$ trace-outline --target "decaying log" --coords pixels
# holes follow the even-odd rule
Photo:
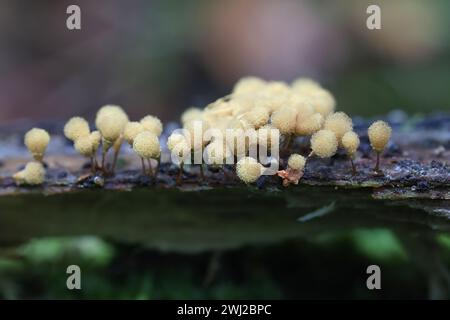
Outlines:
[[[313,158],[308,160],[305,173],[299,185],[284,188],[277,176],[263,176],[256,185],[242,188],[248,192],[279,191],[287,194],[295,188],[298,193],[307,186],[314,186],[313,191],[322,194],[325,187],[343,188],[350,193],[361,190],[373,199],[404,201],[416,207],[421,206],[425,199],[432,200],[432,204],[423,205],[427,211],[450,216],[449,202],[450,198],[450,115],[441,114],[420,119],[399,117],[394,115],[387,119],[393,127],[394,133],[391,141],[381,160],[382,175],[374,173],[375,156],[370,146],[366,131],[370,122],[360,119],[354,119],[355,131],[360,135],[361,143],[356,160],[357,174],[353,176],[349,160],[342,151],[331,159],[323,159]],[[61,194],[83,190],[92,189],[127,191],[138,189],[177,189],[183,191],[202,191],[224,187],[229,188],[243,187],[236,177],[232,165],[217,171],[205,170],[206,179],[202,182],[198,166],[186,166],[182,186],[176,186],[178,167],[166,160],[171,158],[165,149],[162,164],[156,180],[142,175],[139,158],[128,148],[123,150],[116,175],[110,177],[96,176],[89,176],[90,167],[88,161],[75,153],[71,144],[62,135],[62,124],[44,124],[21,123],[0,127],[0,197],[33,194]],[[45,159],[48,175],[46,184],[40,187],[17,187],[11,176],[19,170],[31,159],[22,142],[23,134],[33,126],[43,127],[52,134],[52,141]],[[309,153],[308,141],[298,139],[293,147],[294,151],[305,155]],[[167,137],[166,132],[161,139],[165,141]]]
[[[308,161],[305,173],[297,189],[305,185],[316,186],[327,186],[349,188],[364,188],[376,199],[427,199],[450,200],[450,115],[436,115],[421,119],[411,119],[393,116],[389,120],[394,130],[393,138],[381,160],[382,175],[374,174],[375,155],[371,149],[366,132],[369,122],[359,119],[355,119],[355,131],[361,136],[361,144],[356,161],[357,174],[353,176],[349,160],[342,151],[331,159],[321,159],[313,158]],[[157,180],[142,176],[140,168],[140,161],[131,150],[125,150],[120,158],[119,169],[116,175],[111,177],[85,177],[89,172],[89,166],[85,159],[75,153],[71,144],[61,136],[62,125],[54,124],[40,124],[53,134],[52,142],[45,160],[48,167],[48,178],[45,186],[36,188],[16,187],[11,177],[13,173],[21,169],[30,158],[22,143],[23,133],[30,128],[33,124],[19,124],[0,128],[0,195],[6,195],[38,192],[46,194],[63,193],[80,189],[101,188],[108,190],[131,190],[139,187],[158,188],[178,188],[175,184],[178,168],[166,160],[171,157],[164,151],[165,162],[161,165]],[[225,172],[206,170],[206,181],[200,181],[198,166],[185,166],[184,184],[179,189],[188,190],[200,190],[222,186],[234,187],[242,184],[236,179],[232,166],[225,167]],[[263,176],[256,186],[261,189],[274,188],[283,190],[280,179],[275,176]],[[309,153],[308,142],[304,140],[298,140],[292,149],[305,155]],[[166,140],[167,134],[161,139]]]

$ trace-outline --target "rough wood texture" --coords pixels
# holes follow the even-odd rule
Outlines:
[[[382,159],[383,176],[375,175],[372,170],[375,160],[365,133],[369,122],[356,119],[355,123],[362,142],[357,160],[358,174],[353,177],[348,159],[342,153],[329,160],[312,159],[308,162],[305,174],[299,185],[284,188],[278,177],[262,177],[255,186],[245,186],[236,179],[232,168],[226,168],[228,174],[206,170],[206,181],[200,181],[199,167],[187,167],[181,188],[175,184],[178,168],[167,162],[163,163],[156,182],[142,175],[138,158],[127,147],[123,150],[117,174],[112,177],[88,176],[89,164],[74,152],[70,143],[57,134],[62,131],[61,126],[39,124],[54,134],[46,160],[48,167],[48,181],[44,186],[35,188],[16,187],[10,176],[31,159],[21,143],[23,134],[32,124],[14,126],[0,129],[1,180],[0,185],[0,242],[3,246],[22,242],[31,238],[45,236],[68,236],[92,234],[118,241],[139,243],[158,249],[195,252],[209,250],[224,250],[250,244],[276,242],[300,236],[306,237],[323,232],[340,232],[357,227],[373,227],[388,228],[401,235],[427,237],[450,230],[450,169],[448,164],[450,157],[450,117],[441,115],[422,119],[388,119],[394,127],[394,136]],[[307,141],[297,141],[294,148],[297,153],[308,154]]]
[[[356,162],[358,173],[353,177],[347,156],[341,152],[331,159],[312,159],[308,161],[305,174],[298,188],[303,185],[322,186],[336,186],[348,188],[364,188],[378,199],[423,199],[450,200],[450,115],[437,115],[426,118],[406,118],[401,115],[395,114],[387,119],[393,127],[394,131],[392,141],[383,155],[381,165],[384,175],[377,175],[372,171],[376,157],[371,150],[366,131],[370,122],[355,118],[355,129],[361,137],[361,144]],[[0,170],[1,174],[0,195],[40,192],[47,194],[89,188],[99,188],[119,190],[128,190],[138,187],[165,188],[176,188],[175,181],[178,168],[164,160],[156,182],[141,175],[140,162],[127,145],[123,149],[117,175],[110,177],[85,177],[89,172],[89,166],[84,159],[76,154],[70,144],[61,135],[63,125],[53,124],[33,124],[46,128],[53,134],[52,142],[45,160],[48,167],[48,178],[45,186],[36,188],[16,187],[10,175],[19,170],[30,158],[21,142],[23,133],[33,125],[26,123],[0,128]],[[206,170],[206,181],[200,181],[199,168],[187,166],[182,189],[194,190],[220,186],[235,186],[240,184],[235,177],[232,166],[225,168],[228,174],[224,175],[222,171],[215,172]],[[282,188],[280,179],[276,177],[262,177],[256,185],[260,188]],[[309,154],[307,141],[297,140],[292,149],[303,154]],[[168,159],[169,155],[165,151],[163,158]]]

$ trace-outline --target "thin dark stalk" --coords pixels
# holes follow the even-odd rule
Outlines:
[[[350,156],[350,160],[352,168],[352,174],[355,175],[357,174],[356,167],[354,162],[352,158]]]
[[[285,149],[287,152],[291,151],[294,141],[294,138],[292,134],[290,134],[287,136],[287,140],[286,144]]]
[[[224,174],[225,179],[228,181],[230,180],[230,177],[227,170],[225,166],[223,165],[221,168]]]
[[[106,162],[106,150],[103,149],[102,154],[101,166],[101,170],[104,172],[106,172],[105,164]]]
[[[150,176],[154,176],[153,171],[151,160],[152,159],[147,159],[148,164],[149,168],[149,174]]]
[[[99,164],[97,158],[97,157],[95,154],[93,158],[94,162],[94,163],[96,170],[99,168]]]
[[[176,182],[177,185],[180,186],[182,182],[183,173],[184,163],[181,163],[179,167],[179,170]]]
[[[114,156],[111,170],[113,174],[114,174],[118,158],[118,157],[120,150],[120,145],[119,148],[116,149],[114,153]]]
[[[376,165],[374,169],[375,172],[379,172],[380,171],[379,167],[380,163],[380,153],[378,152],[376,152],[377,157],[376,164]]]
[[[96,173],[96,160],[95,162],[94,157],[92,157],[90,158],[91,166],[91,173],[94,174]]]
[[[200,164],[200,172],[201,180],[204,181],[205,179],[203,164]]]
[[[141,158],[142,169],[143,175],[146,175],[146,170],[144,158]]]
[[[160,155],[157,160],[157,162],[158,160],[157,165],[155,169],[154,176],[156,180],[160,167],[161,161],[161,155]]]

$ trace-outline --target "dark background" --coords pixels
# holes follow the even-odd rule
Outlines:
[[[202,107],[212,100],[229,92],[233,84],[242,76],[255,75],[268,79],[289,81],[299,76],[309,76],[319,80],[337,96],[338,108],[354,115],[379,115],[394,109],[401,109],[411,113],[450,110],[450,57],[449,53],[450,3],[444,0],[346,1],[243,0],[209,1],[204,0],[190,1],[105,0],[101,1],[50,1],[0,0],[0,123],[23,118],[42,120],[64,120],[75,114],[91,117],[103,103],[121,104],[134,119],[150,112],[166,120],[176,120],[182,110],[192,105]],[[66,9],[69,4],[79,4],[82,12],[82,31],[69,31],[66,27]],[[366,28],[367,4],[379,4],[382,10],[382,30],[370,31]]]

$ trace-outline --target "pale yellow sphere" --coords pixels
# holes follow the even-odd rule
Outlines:
[[[235,85],[233,89],[233,95],[238,95],[253,94],[258,92],[264,90],[266,83],[265,81],[257,77],[249,76],[250,77],[245,77],[240,79]]]
[[[289,95],[269,95],[265,93],[256,96],[254,102],[254,106],[257,107],[263,107],[267,109],[268,109],[271,114],[276,111],[281,109],[283,107],[289,106],[288,103],[289,99]]]
[[[163,127],[162,123],[159,118],[149,115],[145,117],[140,121],[140,122],[147,132],[148,131],[149,131],[153,133],[157,136],[159,137],[161,135],[163,131]]]
[[[42,160],[47,148],[50,141],[50,136],[46,130],[41,129],[37,128],[34,128],[27,132],[24,138],[24,143],[27,148],[33,156],[35,160],[40,161]]]
[[[311,138],[311,148],[314,154],[321,158],[327,158],[332,157],[336,153],[338,146],[338,141],[336,137],[335,133],[329,130],[320,130],[314,134]]]
[[[310,99],[305,96],[300,95],[296,94],[292,94],[289,99],[286,105],[289,107],[295,108],[296,109],[298,113],[297,117],[303,118],[303,119],[312,115],[315,113],[314,107],[312,105]]]
[[[235,116],[241,114],[246,111],[244,107],[240,104],[239,100],[235,99],[227,101],[223,99],[219,99],[208,106],[204,113],[203,120],[207,119],[211,117],[218,118],[222,118],[230,116]]]
[[[133,148],[136,153],[142,158],[147,159],[156,159],[160,156],[161,152],[160,144],[157,136],[153,133],[148,131],[144,131],[136,136],[133,143]]]
[[[320,113],[316,113],[306,118],[297,117],[296,130],[296,134],[300,136],[307,136],[311,135],[323,128],[324,119],[323,117]]]
[[[267,108],[263,107],[257,107],[250,110],[250,111],[245,114],[245,119],[250,125],[256,129],[261,128],[259,127],[263,126],[268,123],[270,116],[270,114]]]
[[[127,115],[123,109],[119,106],[115,105],[106,105],[99,109],[97,113],[96,119],[95,123],[97,128],[100,129],[101,123],[105,117],[112,116],[113,116],[116,121],[118,122],[118,126],[120,126],[123,132],[123,130],[125,126],[129,121],[129,119]]]
[[[172,133],[168,138],[167,142],[167,146],[169,150],[173,150],[178,144],[187,142],[186,141],[186,137],[182,134],[180,133]]]
[[[191,107],[183,112],[181,118],[182,125],[183,124],[195,120],[202,120],[203,114],[203,110],[199,108]]]
[[[368,129],[368,134],[371,145],[374,150],[378,152],[382,152],[385,148],[391,136],[392,130],[390,126],[386,122],[382,121],[375,121]]]
[[[25,184],[28,185],[40,185],[44,183],[45,179],[46,171],[43,165],[39,162],[29,162],[23,170],[15,174],[13,177],[17,185]]]
[[[248,112],[252,109],[252,105],[246,102],[248,102],[247,100],[239,99],[233,99],[227,102],[231,109],[231,116],[236,117],[242,116]]]
[[[334,112],[336,105],[336,101],[334,97],[328,90],[322,89],[317,89],[315,90],[311,90],[307,95],[307,96],[315,110],[317,112],[321,114],[325,117],[329,115]]]
[[[213,104],[220,105],[220,107],[212,107],[204,111],[201,119],[197,119],[188,121],[189,122],[184,122],[183,125],[185,127],[192,123],[196,121],[203,121],[203,122],[208,124],[209,127],[212,127],[217,128],[218,124],[224,120],[233,118],[232,116],[232,112],[233,112],[229,106],[225,107],[221,107],[226,105],[227,104],[223,102],[217,103],[217,102]]]
[[[145,127],[139,122],[130,122],[125,126],[124,133],[124,137],[127,142],[131,145],[132,145],[135,138],[139,133],[146,131]]]
[[[360,144],[360,140],[358,136],[355,132],[352,131],[346,132],[342,138],[342,144],[346,151],[348,155],[353,156],[356,152]]]
[[[294,170],[303,171],[304,167],[305,167],[306,159],[301,155],[297,154],[293,154],[289,157],[288,162],[288,167]]]
[[[270,96],[277,96],[288,95],[291,93],[291,89],[288,84],[285,83],[281,81],[272,81],[268,82],[264,89],[264,93]]]
[[[119,118],[121,117],[116,114],[112,113],[102,117],[98,124],[98,128],[103,138],[111,145],[118,139],[119,139],[126,125],[123,126]]]
[[[238,176],[240,180],[247,184],[253,183],[258,180],[262,173],[262,165],[255,160],[254,158],[249,157],[245,157],[238,161],[238,162],[236,166],[236,171]]]
[[[94,153],[97,151],[100,145],[101,141],[101,133],[98,131],[94,131],[90,134],[90,138],[92,142],[92,145]]]
[[[340,143],[345,133],[346,133],[353,130],[353,126],[352,119],[347,115],[343,112],[335,112],[337,113],[330,114],[325,120],[324,125],[324,129],[329,130],[335,133],[336,137]]]
[[[223,118],[219,117],[215,119],[213,120],[215,121],[207,121],[209,127],[212,129],[223,131],[228,128],[231,122],[235,120],[235,118],[233,117],[225,117]]]
[[[64,128],[64,135],[65,135],[67,139],[74,141],[81,137],[84,137],[90,134],[90,130],[88,122],[83,118],[79,117],[72,117],[66,124]]]
[[[94,147],[93,140],[90,135],[84,137],[80,137],[75,141],[74,146],[76,151],[83,156],[88,157],[92,157],[94,152]]]
[[[234,95],[230,101],[239,105],[239,106],[238,110],[234,110],[233,111],[233,115],[237,115],[235,114],[240,111],[239,110],[243,110],[247,111],[255,107],[255,103],[257,96],[257,94],[245,94],[243,95],[235,96]]]
[[[294,80],[291,85],[293,91],[300,93],[306,93],[322,88],[320,84],[312,79],[308,78],[301,77]]]
[[[281,134],[291,134],[295,132],[297,114],[297,110],[291,107],[284,107],[279,110],[273,113],[271,119],[272,126],[273,126],[279,130]]]

